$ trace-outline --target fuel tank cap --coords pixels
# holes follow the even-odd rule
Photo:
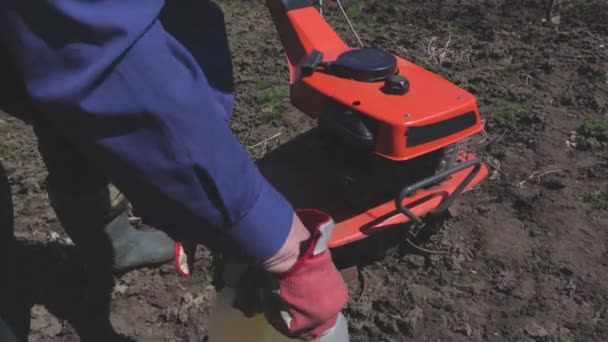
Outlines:
[[[397,60],[395,56],[383,50],[376,48],[360,48],[343,53],[339,55],[336,61],[331,64],[331,72],[336,75],[342,77],[349,78],[364,82],[375,82],[384,80],[391,75],[397,74]]]

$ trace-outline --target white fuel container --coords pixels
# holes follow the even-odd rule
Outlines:
[[[302,342],[301,340],[288,338],[281,334],[271,325],[267,322],[263,314],[259,314],[250,318],[246,317],[238,310],[232,306],[234,295],[233,289],[225,287],[219,294],[211,313],[209,324],[209,342]],[[315,342],[349,342],[348,329],[347,322],[341,313],[335,326],[324,335],[312,341]]]

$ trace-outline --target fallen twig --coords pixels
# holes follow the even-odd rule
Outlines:
[[[588,168],[592,167],[597,163],[593,157],[589,157],[572,163],[566,166],[558,167],[554,165],[552,169],[547,170],[543,171],[537,171],[533,173],[528,177],[517,184],[518,187],[523,187],[523,185],[532,180],[536,178],[539,178],[549,174],[571,171],[583,168]]]
[[[492,141],[492,143],[496,143],[503,139],[506,134],[510,131],[509,129],[505,129],[504,131],[496,140]]]
[[[502,175],[508,176],[508,172],[507,174],[504,170],[502,170],[496,158],[495,158],[491,156],[484,158],[485,162],[498,172],[504,174]]]
[[[520,76],[523,77],[525,80],[525,84],[528,85],[529,85],[529,81],[531,80],[535,80],[535,78],[528,74],[527,74]]]
[[[450,45],[452,41],[452,38],[450,34],[446,43],[445,46],[439,56],[439,62],[441,65],[446,58],[448,54]]]
[[[489,144],[493,144],[498,142],[503,139],[506,134],[510,131],[509,129],[505,129],[498,138],[494,139],[492,139],[492,137],[484,131],[485,135],[484,139],[483,139],[479,142],[480,144],[486,141],[487,139],[488,143]]]
[[[518,187],[522,188],[524,184],[536,178],[539,178],[549,174],[555,173],[564,172],[567,170],[565,169],[552,169],[554,170],[540,171],[535,172],[527,178],[518,183]]]
[[[481,134],[483,137],[478,143],[478,144],[482,144],[487,141],[491,141],[491,137],[490,136],[484,128],[481,132]]]
[[[278,137],[283,133],[281,132],[278,133],[255,144],[248,147],[247,146],[247,150],[251,150],[252,149],[260,146]]]

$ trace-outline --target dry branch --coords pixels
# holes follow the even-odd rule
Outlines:
[[[274,139],[275,139],[281,135],[283,133],[281,132],[278,133],[257,143],[246,148],[249,150],[253,149],[269,142]]]

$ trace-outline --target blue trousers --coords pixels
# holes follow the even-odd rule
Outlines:
[[[253,262],[260,262],[275,254],[285,241],[291,225],[293,209],[286,199],[262,176],[255,164],[228,126],[235,96],[231,62],[222,11],[208,0],[185,0],[165,2],[161,0],[61,0],[5,0],[0,5],[0,47],[4,50],[0,70],[0,83],[4,74],[13,76],[8,92],[20,91],[24,96],[18,101],[16,96],[0,97],[0,107],[61,137],[79,156],[79,163],[86,162],[88,170],[108,179],[128,197],[135,209],[148,223],[164,231],[176,240],[197,240],[229,254],[246,257]]]

